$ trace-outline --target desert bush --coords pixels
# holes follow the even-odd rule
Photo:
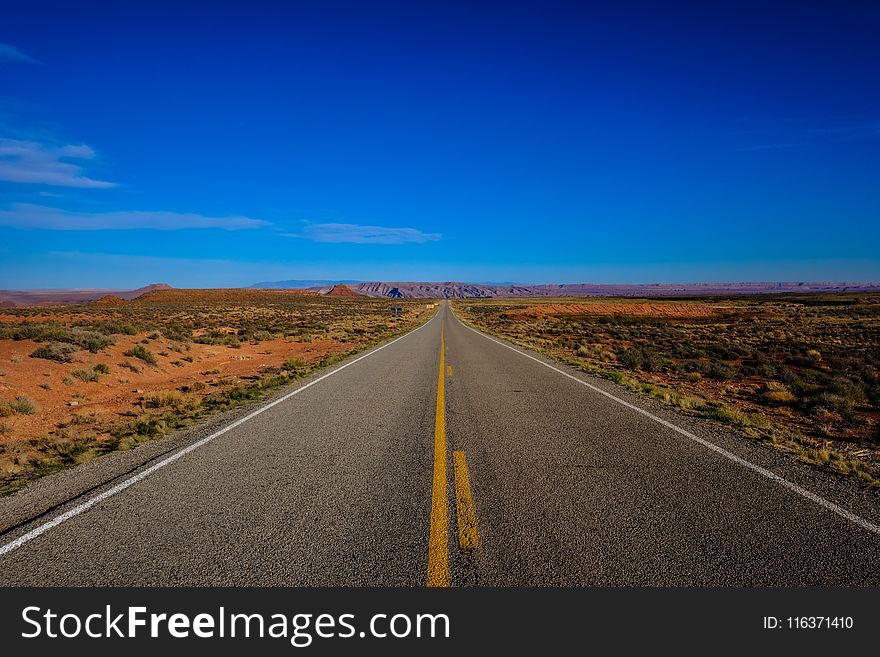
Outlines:
[[[79,325],[83,328],[89,329],[107,335],[134,335],[138,333],[138,328],[133,325],[112,320],[103,321],[83,324]]]
[[[113,344],[113,339],[100,333],[79,328],[74,328],[70,330],[68,341],[76,345],[93,353],[95,353]]]
[[[108,364],[102,363],[98,363],[92,368],[96,373],[105,375],[110,373],[110,368]]]
[[[618,358],[621,364],[628,369],[633,370],[639,369],[649,372],[654,371],[658,365],[658,361],[655,353],[650,349],[635,347],[618,351]]]
[[[139,419],[130,426],[125,428],[129,430],[136,435],[151,439],[163,436],[167,431],[167,425],[163,418],[151,415]],[[121,434],[123,432],[117,431]]]
[[[197,392],[203,390],[207,387],[205,384],[199,381],[198,381],[191,384],[182,386],[178,388],[182,393]]]
[[[35,413],[39,410],[39,406],[32,400],[26,396],[18,396],[12,401],[5,404],[16,413],[26,415],[30,415]]]
[[[760,397],[766,404],[777,405],[790,404],[797,399],[784,384],[774,381],[770,381],[761,393]]]
[[[78,350],[77,346],[69,343],[52,342],[38,348],[30,354],[30,357],[51,360],[62,363],[66,363],[72,361],[72,354]]]
[[[56,322],[39,323],[25,322],[23,324],[0,328],[0,339],[27,340],[44,341],[48,340],[59,341],[68,341],[70,330],[66,327]]]
[[[161,333],[163,335],[170,340],[185,343],[191,341],[191,331],[188,330],[183,326],[177,323],[172,323],[164,326]]]
[[[860,405],[867,402],[867,395],[864,386],[857,382],[849,380],[843,380],[839,379],[831,383],[830,392],[843,398],[854,405]]]
[[[309,365],[307,361],[298,357],[290,357],[283,363],[282,368],[285,371],[297,373],[305,371]]]
[[[197,399],[187,397],[175,390],[155,392],[144,399],[146,408],[169,408],[179,413],[190,413],[200,408],[201,402]]]
[[[713,361],[704,367],[703,372],[707,377],[718,380],[732,380],[738,377],[737,369],[719,361]]]
[[[71,376],[84,382],[95,382],[99,380],[99,374],[92,369],[88,370],[76,370],[71,372]]]
[[[812,401],[816,406],[842,412],[850,411],[854,406],[854,402],[846,397],[830,392],[825,391],[816,396]]]
[[[157,361],[153,353],[140,344],[137,344],[125,352],[124,355],[127,356],[137,358],[150,365],[156,365]]]
[[[72,435],[64,433],[52,442],[51,450],[51,454],[59,460],[61,464],[70,466],[78,461],[78,457],[87,451],[91,446],[93,440],[91,437],[77,434]]]

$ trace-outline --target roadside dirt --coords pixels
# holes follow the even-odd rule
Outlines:
[[[92,423],[105,417],[136,412],[145,396],[189,386],[189,396],[203,397],[216,389],[220,382],[232,383],[240,379],[256,375],[264,368],[281,366],[288,358],[297,357],[310,362],[319,360],[325,355],[342,352],[357,347],[355,343],[324,339],[307,343],[281,339],[263,341],[258,344],[242,343],[240,348],[218,345],[174,343],[162,338],[150,340],[142,345],[154,355],[158,364],[153,366],[123,353],[147,338],[146,334],[131,336],[117,336],[115,344],[96,354],[85,351],[77,351],[72,362],[64,364],[28,356],[42,345],[32,340],[0,340],[0,401],[10,401],[22,395],[34,400],[40,409],[30,415],[17,414],[0,420],[6,429],[0,433],[0,443],[47,433],[61,424],[88,421]],[[99,376],[99,381],[82,381],[72,374],[79,370],[90,371],[96,364],[107,364],[110,370],[109,374]],[[129,363],[136,371],[122,364]]]

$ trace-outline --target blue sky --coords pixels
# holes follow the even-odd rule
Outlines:
[[[33,0],[0,7],[0,288],[67,287],[135,287],[155,281],[180,286],[236,286],[277,279],[443,280],[541,282],[668,282],[766,280],[880,280],[880,11],[866,3],[478,3],[263,3],[173,3],[52,3]]]

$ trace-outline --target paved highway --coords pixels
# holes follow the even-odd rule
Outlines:
[[[111,456],[43,480],[18,495],[0,501],[0,583],[7,585],[435,585],[880,585],[880,506],[877,495],[693,418],[687,418],[612,385],[482,335],[460,322],[445,303],[434,318],[417,330],[280,394],[272,406],[265,405],[189,432],[170,451],[120,476],[118,468],[132,453]],[[66,501],[85,476],[98,479],[86,492]],[[28,509],[50,511],[28,521]],[[101,472],[116,478],[101,486]]]

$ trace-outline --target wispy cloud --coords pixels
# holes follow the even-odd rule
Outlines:
[[[0,211],[0,226],[30,229],[63,230],[119,230],[142,229],[170,230],[189,229],[217,229],[232,230],[252,229],[270,226],[269,222],[242,216],[210,217],[191,213],[136,211],[90,212],[75,212],[35,204],[15,203]]]
[[[4,60],[28,63],[39,63],[39,62],[16,47],[4,43],[0,43],[0,61]]]
[[[287,233],[286,236],[306,239],[317,242],[330,243],[388,244],[419,243],[440,240],[442,235],[438,233],[426,233],[417,229],[406,227],[390,227],[335,223],[323,223],[321,224],[310,224],[304,227],[300,233]]]
[[[30,184],[42,184],[65,187],[90,188],[108,188],[117,187],[116,183],[91,178],[85,175],[81,165],[66,160],[93,160],[96,156],[95,150],[86,145],[74,145],[52,146],[32,141],[0,138],[0,180],[11,182]]]

